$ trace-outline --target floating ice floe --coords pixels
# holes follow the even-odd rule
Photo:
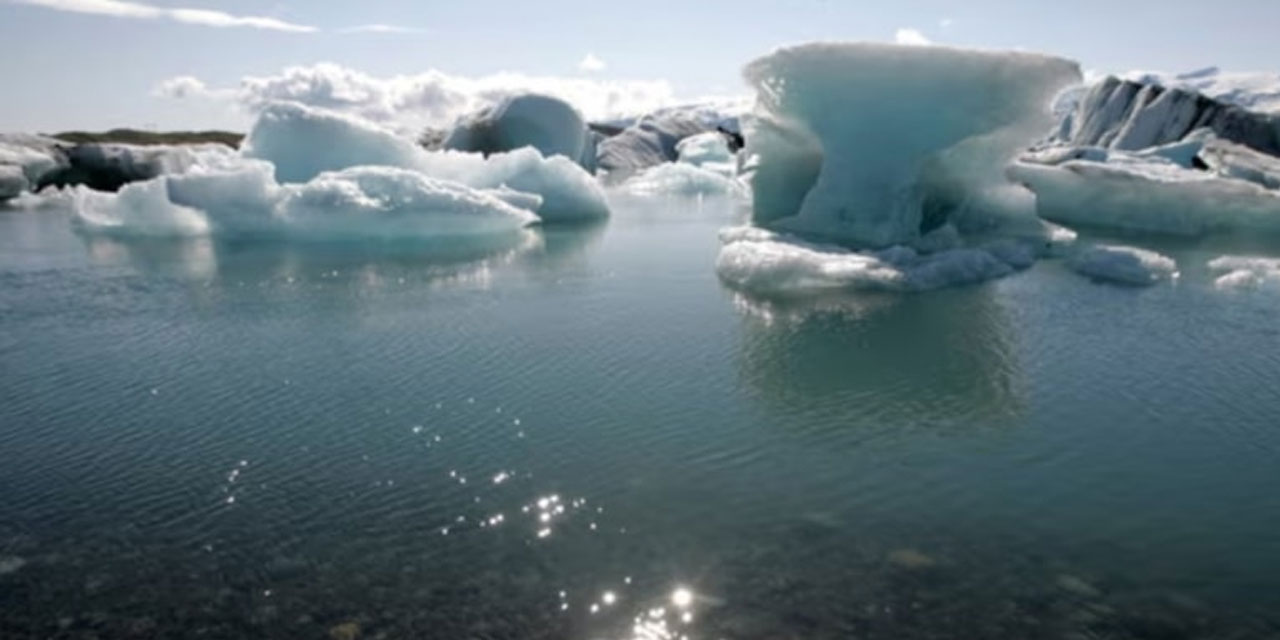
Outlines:
[[[1134,247],[1110,245],[1098,245],[1079,249],[1065,261],[1067,266],[1076,272],[1098,281],[1135,286],[1150,286],[1162,281],[1178,278],[1177,264],[1174,260],[1155,252]]]
[[[838,246],[818,244],[756,227],[732,227],[721,231],[722,248],[716,263],[717,275],[731,286],[752,294],[771,296],[860,290],[912,292],[980,282],[1009,275],[1034,263],[1040,247],[1012,238],[972,247],[958,246],[927,253],[899,245],[876,251],[855,251]]]
[[[1280,291],[1280,259],[1273,258],[1238,256],[1221,256],[1208,263],[1209,269],[1216,275],[1215,286],[1220,289],[1233,289],[1248,290],[1263,289],[1273,291]]]
[[[1065,224],[1083,224],[1125,230],[1195,236],[1213,233],[1245,231],[1280,232],[1280,192],[1250,181],[1209,171],[1184,168],[1166,159],[1111,152],[1102,160],[1072,159],[1056,164],[1020,162],[1010,168],[1010,175],[1035,192],[1037,212],[1046,219]]]

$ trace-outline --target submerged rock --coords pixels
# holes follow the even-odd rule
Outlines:
[[[1089,599],[1101,597],[1102,593],[1099,589],[1094,586],[1080,577],[1068,574],[1061,574],[1055,580],[1055,585],[1064,591],[1076,596]]]
[[[899,568],[915,571],[931,569],[937,566],[938,562],[933,558],[916,549],[910,548],[902,548],[890,552],[886,557],[889,563]]]
[[[361,627],[357,622],[349,621],[334,626],[329,629],[328,635],[331,640],[357,640],[361,634]]]
[[[25,559],[16,556],[14,557],[8,557],[0,558],[0,575],[6,575],[14,573],[24,567],[27,563]]]

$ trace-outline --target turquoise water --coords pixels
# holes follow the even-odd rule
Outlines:
[[[1203,264],[1225,248],[1167,241],[1155,246],[1180,260],[1180,282],[1141,290],[1095,284],[1050,261],[996,283],[910,296],[858,295],[768,304],[724,289],[715,276],[716,230],[742,216],[728,202],[620,201],[606,226],[536,231],[487,247],[139,241],[79,238],[59,211],[0,212],[0,637],[411,638],[1280,638],[1280,296],[1215,290]]]

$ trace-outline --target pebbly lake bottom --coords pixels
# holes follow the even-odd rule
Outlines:
[[[1140,290],[1092,283],[1052,261],[984,285],[905,296],[857,294],[789,302],[751,300],[723,287],[715,277],[716,231],[740,216],[730,202],[620,199],[605,226],[538,230],[486,247],[88,239],[72,233],[63,212],[0,210],[0,638],[207,638],[1280,638],[1280,336],[1280,295],[1218,290],[1203,265],[1224,248],[1195,242],[1158,241],[1184,271],[1178,282]]]

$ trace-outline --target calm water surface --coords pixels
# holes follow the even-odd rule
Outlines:
[[[1203,264],[1222,248],[1164,243],[1184,271],[1179,283],[1142,290],[1097,285],[1050,261],[995,283],[913,296],[861,295],[788,303],[744,299],[715,278],[716,230],[741,216],[727,202],[619,201],[607,226],[537,231],[489,247],[91,240],[72,234],[63,212],[0,211],[0,633],[7,638],[1026,638],[1276,638],[1280,628],[1280,296],[1215,290]]]

